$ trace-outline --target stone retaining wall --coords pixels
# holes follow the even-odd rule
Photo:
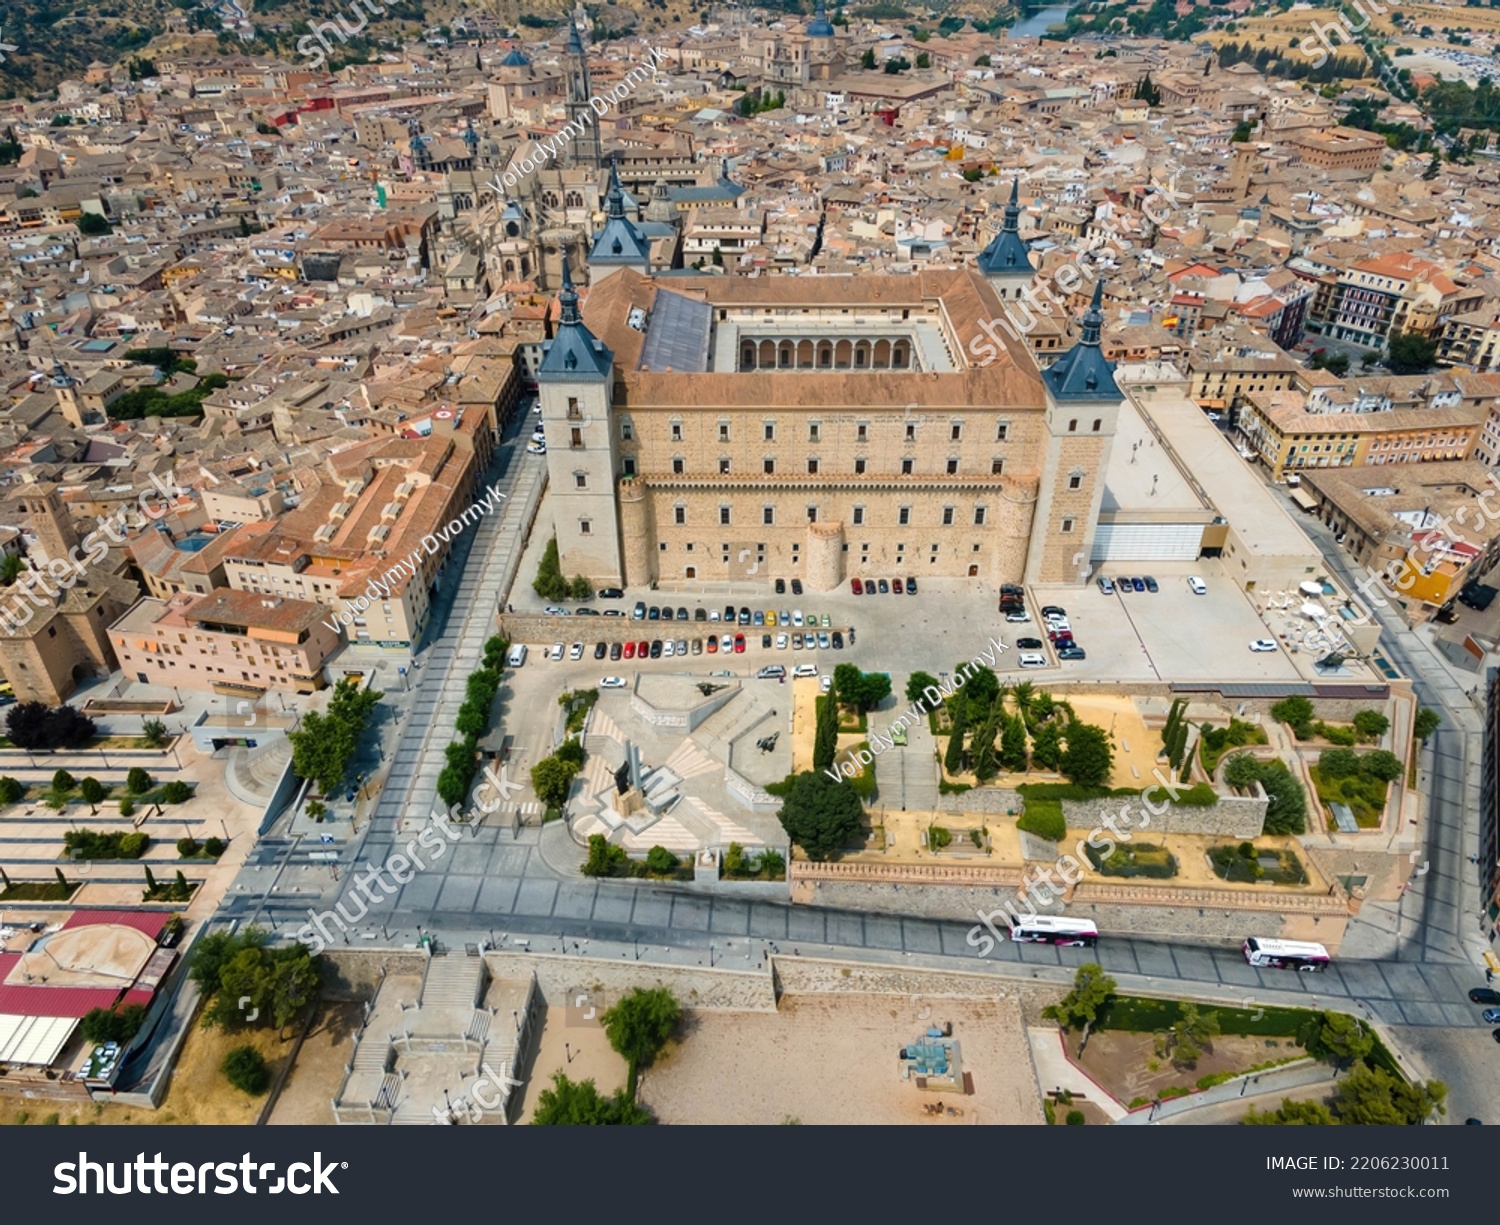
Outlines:
[[[1043,1023],[1041,1009],[1062,999],[1068,989],[1064,985],[1004,978],[978,971],[973,973],[825,959],[780,956],[772,959],[779,995],[885,994],[905,997],[1014,1000],[1019,1003],[1027,1023]]]
[[[1159,814],[1148,811],[1140,800],[1129,797],[1107,797],[1082,801],[1064,800],[1061,806],[1069,829],[1087,831],[1102,827],[1104,817],[1115,815],[1117,827],[1132,834],[1136,839],[1149,841],[1150,835],[1186,834],[1207,835],[1243,840],[1258,838],[1262,832],[1268,801],[1263,793],[1255,798],[1221,794],[1217,805],[1206,807],[1166,804],[1166,811]]]

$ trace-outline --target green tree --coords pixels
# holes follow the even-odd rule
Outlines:
[[[161,790],[161,797],[164,803],[177,804],[186,802],[191,796],[191,787],[186,781],[175,779],[166,783]]]
[[[1099,786],[1109,778],[1113,763],[1113,750],[1105,730],[1092,724],[1077,722],[1070,725],[1066,733],[1066,748],[1060,760],[1060,769],[1076,786]]]
[[[576,600],[589,600],[595,593],[591,582],[584,576],[576,574],[569,586],[569,595]]]
[[[986,667],[966,672],[967,678],[959,696],[967,704],[970,724],[978,723],[987,717],[992,707],[1001,694],[1001,685],[995,673]],[[955,668],[955,675],[969,662],[961,661]]]
[[[1337,1125],[1337,1121],[1327,1106],[1318,1101],[1295,1101],[1290,1098],[1283,1098],[1280,1109],[1273,1111],[1259,1111],[1252,1107],[1242,1121],[1246,1125]]]
[[[568,598],[571,593],[571,586],[562,574],[557,544],[555,536],[549,542],[539,563],[537,576],[533,582],[533,590],[544,599],[557,601]]]
[[[962,772],[964,760],[965,739],[967,727],[967,704],[961,697],[952,703],[953,709],[953,722],[945,752],[943,765],[948,774],[953,775]]]
[[[1310,700],[1301,696],[1294,696],[1277,701],[1270,709],[1271,717],[1276,721],[1294,726],[1310,723],[1314,716],[1314,709]]]
[[[916,55],[915,64],[916,69],[929,69],[931,65],[930,55],[924,51]]]
[[[982,54],[975,59],[975,67],[990,67],[992,63],[991,57],[986,54]]]
[[[1333,1061],[1341,1068],[1348,1068],[1365,1061],[1374,1050],[1375,1036],[1372,1030],[1356,1018],[1343,1013],[1323,1012],[1319,1020],[1314,1022],[1317,1026],[1315,1041],[1305,1044],[1310,1054]]]
[[[876,59],[874,50],[870,48],[864,51],[860,63],[860,67],[864,70],[871,70],[875,68],[876,64]]]
[[[1027,765],[1027,741],[1024,723],[1019,716],[1012,715],[1005,718],[1003,723],[1000,756],[1001,765],[1007,772],[1016,773],[1024,771]]]
[[[537,1126],[620,1125],[646,1125],[654,1122],[649,1112],[631,1100],[624,1090],[618,1090],[611,1096],[600,1095],[593,1079],[575,1083],[569,1080],[562,1070],[554,1072],[551,1087],[540,1090],[531,1123]]]
[[[1437,354],[1437,342],[1420,334],[1407,331],[1391,337],[1388,346],[1387,366],[1396,374],[1421,374],[1431,368]]]
[[[1080,1054],[1087,1042],[1089,1034],[1101,1011],[1113,998],[1117,985],[1115,980],[1106,974],[1098,963],[1085,963],[1076,970],[1072,990],[1059,1002],[1044,1008],[1043,1015],[1067,1029],[1079,1029],[1082,1033],[1079,1049]]]
[[[150,774],[144,769],[140,767],[131,767],[127,773],[126,790],[134,795],[140,795],[150,790],[153,784],[153,780]]]
[[[92,807],[103,801],[108,791],[98,780],[91,777],[85,777],[79,784],[80,793],[85,802],[89,803]]]
[[[594,877],[606,877],[618,875],[628,862],[628,856],[623,848],[610,843],[603,834],[591,834],[588,840],[588,855],[580,870],[583,875]]]
[[[848,705],[855,706],[862,691],[863,672],[855,664],[841,663],[834,668],[831,692],[840,701]]]
[[[639,1070],[648,1066],[671,1038],[681,1020],[681,1008],[671,991],[663,987],[633,989],[603,1014],[602,1022],[612,1048],[626,1060],[630,1070],[630,1085],[627,1094],[634,1101],[634,1086]]]
[[[1373,710],[1359,710],[1353,717],[1352,723],[1357,734],[1366,742],[1375,742],[1389,729],[1390,721],[1383,713]]]
[[[80,1034],[87,1041],[97,1043],[115,1042],[123,1046],[129,1043],[138,1033],[148,1014],[143,1005],[131,1004],[118,1009],[96,1008],[85,1014],[80,1024]]]
[[[977,780],[982,783],[990,780],[998,773],[999,759],[995,744],[1004,712],[997,702],[975,735],[971,747],[973,758],[973,769]]]
[[[1221,1031],[1217,1012],[1203,1010],[1193,1003],[1183,1003],[1178,1018],[1168,1032],[1166,1046],[1174,1065],[1181,1067],[1195,1067],[1204,1050]]]
[[[1352,750],[1344,748],[1335,748],[1321,752],[1318,762],[1318,771],[1325,780],[1352,776],[1358,774],[1361,768],[1361,756]]]
[[[813,859],[821,860],[837,852],[856,839],[862,828],[862,807],[858,795],[844,782],[837,782],[821,771],[808,771],[795,775],[778,817],[787,834]]]
[[[18,802],[25,794],[25,787],[17,780],[9,776],[0,776],[0,803],[11,804]]]
[[[1049,721],[1039,725],[1032,739],[1032,758],[1037,765],[1049,770],[1057,770],[1060,761],[1062,745],[1061,740],[1063,730],[1060,724],[1054,721]]]
[[[1442,159],[1439,153],[1434,151],[1431,159],[1422,176],[1423,181],[1431,181],[1436,179],[1441,172]]]
[[[530,781],[539,801],[550,807],[559,807],[566,801],[572,780],[577,771],[576,767],[554,754],[540,760],[530,769]]]
[[[1269,799],[1263,832],[1267,834],[1299,834],[1304,832],[1307,808],[1306,793],[1301,783],[1281,760],[1277,759],[1262,764],[1259,774],[1259,780]]]
[[[673,874],[678,868],[681,862],[677,856],[660,845],[651,847],[646,858],[646,863],[649,870],[660,875]]]
[[[1340,1081],[1332,1109],[1342,1125],[1421,1125],[1434,1111],[1445,1114],[1446,1086],[1438,1080],[1423,1084],[1406,1082],[1383,1069],[1360,1064],[1354,1067]]]
[[[923,671],[918,671],[911,674],[904,691],[907,701],[913,703],[925,701],[924,690],[930,687],[936,690],[939,686],[939,679]]]
[[[1387,750],[1375,750],[1364,755],[1361,762],[1361,769],[1363,773],[1387,783],[1391,782],[1400,777],[1404,771],[1404,766],[1397,756]]]
[[[817,700],[817,713],[813,751],[813,769],[819,771],[828,769],[834,762],[837,752],[838,733],[837,688]]]
[[[1241,752],[1229,756],[1224,763],[1224,778],[1229,785],[1239,788],[1249,787],[1260,777],[1261,769],[1260,764],[1251,753]]]
[[[165,744],[168,738],[168,732],[165,723],[159,719],[147,719],[142,726],[142,733],[143,737],[151,747],[158,748]]]
[[[25,567],[21,556],[16,553],[6,553],[0,559],[0,582],[7,586],[13,584]]]
[[[1414,722],[1414,730],[1417,737],[1424,742],[1434,733],[1441,724],[1442,720],[1441,713],[1433,709],[1423,707],[1419,709]]]
[[[59,769],[54,773],[51,783],[52,790],[59,795],[69,793],[75,787],[75,778],[65,769]]]
[[[80,234],[87,236],[98,236],[107,235],[113,232],[110,222],[102,215],[92,212],[83,212],[75,223]]]
[[[252,1046],[242,1045],[228,1052],[221,1064],[221,1071],[230,1084],[252,1096],[261,1096],[270,1088],[271,1074],[262,1055]]]

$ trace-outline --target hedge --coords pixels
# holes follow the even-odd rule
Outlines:
[[[1139,788],[1128,788],[1088,787],[1070,783],[1024,783],[1015,787],[1016,791],[1029,801],[1033,799],[1085,801],[1094,799],[1120,797],[1136,797],[1141,794]]]
[[[1219,801],[1219,795],[1212,786],[1206,783],[1199,783],[1187,789],[1178,789],[1175,796],[1161,786],[1151,788],[1141,794],[1145,803],[1156,805],[1163,800],[1176,806],[1187,807],[1214,807]]]
[[[1031,833],[1054,842],[1061,842],[1066,836],[1066,824],[1060,800],[1047,798],[1034,798],[1027,796],[1025,810],[1017,822],[1018,830]]]

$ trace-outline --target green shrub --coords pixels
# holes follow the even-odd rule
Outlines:
[[[1143,795],[1143,800],[1149,804],[1160,804],[1163,800],[1176,806],[1185,807],[1213,807],[1219,802],[1219,795],[1209,783],[1199,783],[1189,788],[1179,790],[1175,796],[1161,787],[1149,788]]]
[[[191,837],[184,837],[176,842],[176,849],[180,857],[190,858],[199,854],[201,847],[197,840]]]
[[[1330,725],[1320,722],[1313,726],[1315,731],[1330,743],[1345,747],[1352,747],[1359,739],[1355,729],[1347,727]]]
[[[92,860],[99,859],[136,859],[142,856],[150,843],[149,835],[139,832],[113,831],[106,833],[85,829],[68,831],[64,835],[64,845],[71,858]]]
[[[177,804],[185,802],[190,799],[192,792],[190,785],[186,782],[181,780],[172,780],[164,785],[161,789],[161,797],[164,803]]]
[[[660,845],[651,847],[646,858],[646,866],[651,872],[662,875],[674,873],[680,865],[680,861],[677,856]]]
[[[91,777],[85,777],[79,784],[79,790],[83,800],[91,805],[95,805],[104,800],[107,794],[107,788],[97,780]]]
[[[1065,1125],[1070,1126],[1079,1126],[1086,1124],[1086,1118],[1082,1111],[1078,1110],[1072,1110],[1067,1113],[1065,1120]]]
[[[126,789],[133,795],[140,795],[150,790],[153,784],[152,776],[144,769],[139,766],[130,768],[127,775]]]
[[[227,850],[227,843],[219,837],[210,837],[204,844],[203,848],[205,853],[212,858],[218,858]]]
[[[25,786],[11,776],[0,776],[0,803],[11,804],[19,802],[25,794],[26,790]]]
[[[134,801],[128,796],[121,799],[119,805],[119,812],[122,817],[129,817],[133,815],[134,811]]]
[[[1025,801],[1025,810],[1017,822],[1017,828],[1054,842],[1061,842],[1066,836],[1066,824],[1060,800],[1032,798],[1028,796]]]
[[[261,1096],[268,1090],[271,1080],[270,1071],[262,1055],[253,1046],[245,1045],[229,1050],[221,1064],[221,1070],[230,1084],[252,1096]]]
[[[1179,865],[1174,855],[1157,845],[1129,843],[1119,845],[1106,857],[1090,843],[1084,843],[1084,853],[1094,868],[1103,875],[1128,878],[1169,879],[1177,875]]]
[[[939,826],[932,826],[929,830],[929,844],[932,849],[937,850],[942,849],[950,845],[952,841],[952,832],[946,828]]]
[[[65,794],[73,789],[75,785],[74,777],[65,769],[58,769],[54,774],[52,781],[52,790],[58,794]]]
[[[1271,717],[1277,721],[1294,726],[1311,723],[1315,713],[1311,700],[1301,696],[1292,696],[1274,703],[1270,711]]]
[[[1356,712],[1352,720],[1354,729],[1361,739],[1371,742],[1378,741],[1390,727],[1389,719],[1381,712],[1366,709]]]

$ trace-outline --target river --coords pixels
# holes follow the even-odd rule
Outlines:
[[[1045,33],[1048,26],[1065,22],[1068,13],[1072,5],[1065,4],[1048,6],[1031,12],[1009,29],[1009,37],[1039,37]]]

